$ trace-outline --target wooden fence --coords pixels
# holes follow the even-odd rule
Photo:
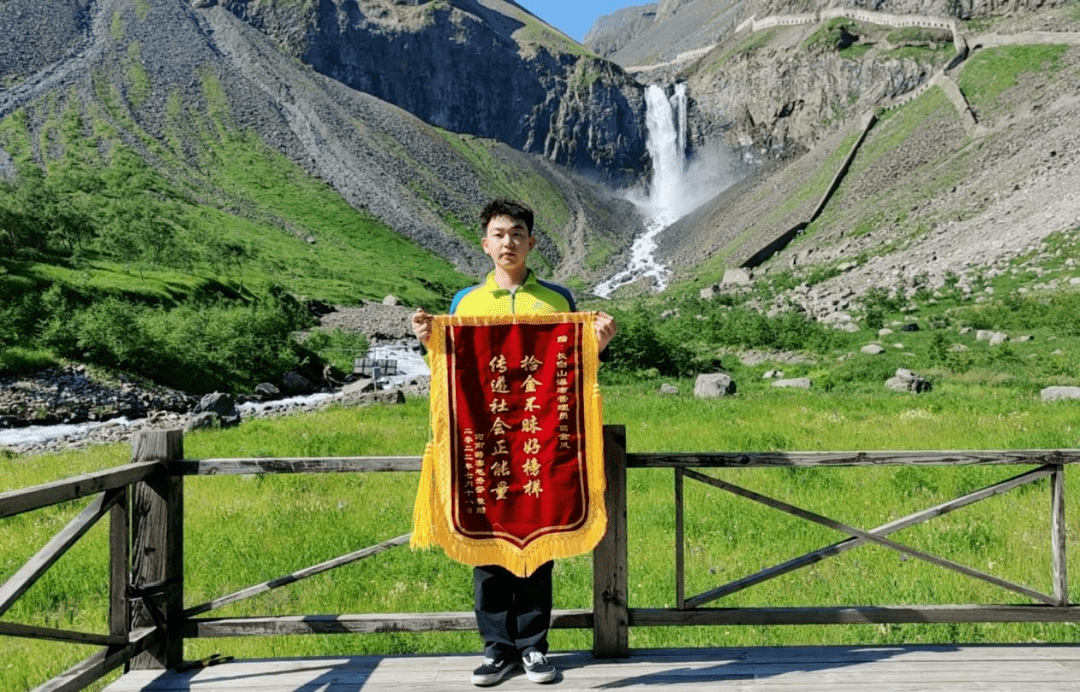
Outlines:
[[[1048,451],[906,452],[627,454],[623,426],[604,426],[609,532],[594,552],[594,589],[592,610],[558,610],[552,615],[553,628],[592,628],[595,656],[611,658],[627,656],[629,627],[688,625],[1080,621],[1080,609],[1070,601],[1067,587],[1064,480],[1065,466],[1080,462],[1080,450]],[[95,522],[110,516],[109,631],[105,634],[69,631],[0,621],[0,635],[96,645],[103,650],[38,688],[42,690],[79,690],[117,668],[172,668],[182,663],[184,638],[236,636],[470,630],[475,627],[472,613],[419,613],[223,618],[201,617],[212,610],[382,552],[408,542],[408,534],[203,603],[185,607],[183,598],[184,486],[185,477],[224,474],[347,473],[420,470],[420,457],[263,458],[186,460],[181,431],[143,431],[134,437],[132,464],[0,495],[0,519],[92,495],[95,500],[0,587],[0,618]],[[1004,465],[1033,466],[1008,479],[869,530],[851,526],[705,474],[698,468],[824,467],[867,465]],[[703,608],[713,600],[871,542],[1000,587],[1035,603],[763,608]],[[685,594],[683,492],[686,481],[698,481],[847,535],[843,540],[696,595]],[[1052,593],[1043,593],[894,541],[889,534],[1044,478],[1050,481]],[[627,468],[672,468],[674,475],[677,608],[630,608],[627,601]]]

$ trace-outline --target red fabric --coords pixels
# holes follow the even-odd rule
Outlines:
[[[451,444],[452,520],[454,529],[464,536],[476,539],[500,538],[522,548],[542,536],[581,529],[589,514],[589,491],[586,471],[584,397],[582,331],[582,323],[530,324],[519,323],[487,326],[447,326],[446,333]]]

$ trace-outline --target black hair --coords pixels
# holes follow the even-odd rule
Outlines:
[[[480,215],[481,230],[482,234],[486,234],[488,224],[494,217],[505,216],[524,223],[530,235],[532,234],[534,222],[534,213],[531,207],[520,201],[509,199],[494,199],[485,206]]]

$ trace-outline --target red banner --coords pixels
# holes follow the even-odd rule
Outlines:
[[[437,317],[431,342],[433,440],[427,451],[416,510],[413,545],[439,544],[454,558],[469,564],[499,564],[523,576],[550,559],[586,552],[594,547],[606,529],[600,401],[596,381],[597,355],[592,313],[564,313],[555,315],[487,317]]]

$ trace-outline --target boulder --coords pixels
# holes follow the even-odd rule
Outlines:
[[[309,379],[294,371],[288,371],[282,378],[282,390],[289,395],[304,395],[313,393],[315,389],[314,385]]]
[[[241,422],[241,416],[236,407],[235,399],[229,394],[216,392],[203,396],[193,411],[199,418],[199,414],[209,414],[214,417],[221,427],[231,427],[237,425]]]
[[[660,386],[659,393],[662,395],[677,395],[679,391],[678,387],[667,383],[665,383]]]
[[[932,387],[932,383],[926,378],[910,370],[903,368],[898,369],[893,377],[886,381],[885,386],[889,389],[895,391],[916,393],[917,394],[931,391]]]
[[[1071,400],[1080,399],[1080,387],[1074,386],[1050,386],[1041,390],[1040,394],[1042,400],[1047,402],[1063,400]]]
[[[748,285],[752,283],[752,275],[748,270],[741,268],[731,268],[725,270],[724,274],[721,281],[721,285]]]
[[[262,401],[270,401],[275,400],[281,397],[281,390],[273,384],[264,382],[257,385],[254,390],[254,394]]]
[[[203,429],[213,428],[217,423],[219,419],[214,413],[207,411],[208,412],[197,413],[189,419],[184,428],[186,432]]]
[[[711,373],[709,374],[699,374],[695,382],[694,396],[698,398],[717,398],[736,393],[736,384],[729,375],[722,373]]]
[[[775,380],[772,384],[773,387],[786,388],[793,388],[810,389],[812,386],[812,382],[810,378],[806,377],[801,377],[797,378]]]
[[[860,349],[862,353],[869,355],[877,355],[882,353],[885,351],[884,347],[878,344],[868,344]]]

